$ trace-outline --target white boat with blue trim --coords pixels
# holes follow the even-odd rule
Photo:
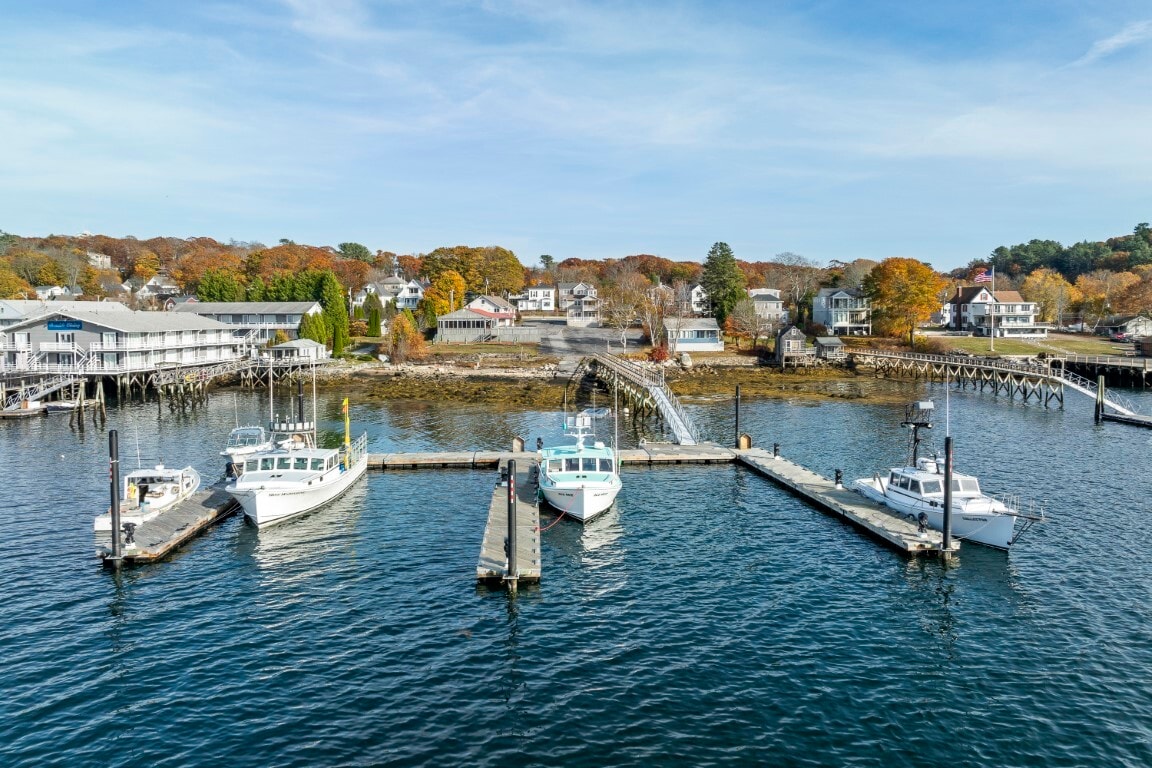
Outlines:
[[[544,498],[551,506],[564,514],[582,522],[591,520],[611,507],[622,486],[616,452],[601,441],[594,440],[593,417],[588,411],[565,418],[565,435],[575,439],[575,443],[543,448],[539,451],[540,459],[539,488]]]

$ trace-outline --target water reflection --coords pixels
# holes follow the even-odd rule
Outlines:
[[[584,523],[565,517],[557,520],[554,512],[547,506],[542,506],[542,513],[546,510],[550,513],[546,520],[542,514],[541,526],[546,529],[541,534],[563,559],[577,565],[595,568],[605,568],[623,562],[626,550],[620,541],[625,532],[622,520],[622,506],[619,500],[605,512],[588,523]]]
[[[299,568],[301,564],[312,563],[321,568],[325,560],[335,557],[353,560],[357,555],[355,548],[360,514],[368,495],[368,484],[361,479],[338,499],[304,516],[262,530],[247,522],[238,529],[236,551],[239,556],[252,559],[262,579],[282,583],[305,578],[312,572],[310,568]]]

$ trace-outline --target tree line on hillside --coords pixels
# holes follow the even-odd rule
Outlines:
[[[602,260],[540,256],[538,263],[525,267],[511,250],[497,246],[455,246],[438,248],[426,254],[398,254],[347,241],[334,247],[302,245],[286,239],[273,246],[252,242],[221,243],[209,238],[114,238],[101,235],[22,237],[0,232],[0,298],[33,298],[34,285],[77,285],[89,299],[120,295],[125,280],[138,287],[162,272],[185,293],[207,301],[280,301],[321,298],[326,310],[337,302],[344,310],[344,321],[332,316],[326,331],[327,343],[346,342],[354,321],[371,331],[395,318],[395,308],[381,307],[375,319],[365,310],[362,317],[348,318],[346,297],[366,285],[392,275],[425,281],[425,300],[401,322],[417,333],[436,327],[436,317],[463,307],[470,295],[513,295],[532,285],[589,282],[599,287],[605,324],[622,327],[640,318],[647,334],[655,339],[665,318],[684,315],[685,293],[699,283],[709,296],[708,313],[737,335],[756,336],[768,330],[758,327],[746,290],[765,287],[778,290],[794,324],[810,326],[812,299],[821,287],[860,288],[873,299],[875,326],[885,333],[904,334],[911,320],[935,310],[981,269],[995,269],[997,291],[1019,291],[1024,299],[1038,303],[1040,321],[1058,322],[1071,311],[1088,318],[1152,312],[1152,230],[1142,222],[1131,235],[1066,248],[1051,240],[1002,247],[960,269],[940,274],[926,262],[913,259],[831,261],[827,266],[788,251],[761,261],[740,261],[726,243],[716,242],[701,262],[672,260],[647,253]]]

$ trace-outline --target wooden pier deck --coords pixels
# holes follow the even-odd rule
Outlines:
[[[124,546],[122,554],[124,563],[145,563],[154,562],[168,556],[184,543],[204,530],[239,509],[239,504],[223,490],[222,484],[216,484],[200,490],[187,499],[137,527],[134,532],[134,544]],[[111,532],[95,532],[96,554],[107,561],[112,555]]]
[[[533,452],[462,451],[458,452],[370,454],[368,458],[368,468],[373,469],[467,468],[497,468],[511,459],[527,462],[536,462],[537,453]],[[736,461],[736,451],[720,446],[708,444],[688,446],[662,442],[658,443],[648,443],[638,449],[624,449],[619,452],[621,464],[641,464],[732,463]]]
[[[1135,426],[1139,426],[1148,428],[1152,428],[1152,417],[1135,414],[1127,415],[1119,414],[1105,413],[1101,414],[1101,419],[1104,421],[1120,423]]]
[[[541,555],[537,476],[534,454],[511,454],[516,460],[516,469],[514,481],[516,498],[517,580],[521,582],[538,582],[541,577]],[[505,581],[508,562],[505,544],[508,533],[508,487],[498,482],[493,490],[476,573],[479,581]],[[506,466],[506,460],[500,466]]]
[[[815,506],[835,515],[904,553],[911,555],[946,555],[959,551],[959,540],[953,539],[947,553],[943,550],[941,533],[930,529],[923,534],[919,533],[917,525],[847,488],[837,487],[835,483],[801,466],[762,449],[749,449],[738,452],[738,461],[786,488]]]

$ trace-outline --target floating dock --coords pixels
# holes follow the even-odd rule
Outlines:
[[[122,562],[131,564],[155,562],[169,555],[187,541],[240,508],[238,503],[223,490],[222,482],[206,488],[202,488],[185,500],[164,511],[154,518],[136,527],[131,544],[123,544]],[[112,556],[112,545],[111,532],[95,532],[96,555],[109,562]]]
[[[502,471],[501,480],[493,490],[476,573],[478,581],[538,582],[542,576],[537,476],[538,468],[532,454],[510,454],[516,458],[514,482],[516,526],[516,574],[509,574],[506,546],[509,530],[509,488]],[[499,466],[506,468],[506,461]]]
[[[944,551],[941,532],[930,529],[921,533],[917,525],[876,503],[805,468],[762,449],[746,449],[738,452],[738,461],[804,499],[813,505],[835,515],[904,553],[910,555],[937,555],[948,556],[960,550],[959,540],[954,538],[949,549]]]
[[[474,468],[496,468],[502,466],[511,458],[520,462],[536,462],[537,453],[532,452],[463,451],[458,452],[370,454],[368,458],[369,469]],[[621,464],[645,464],[732,463],[736,461],[736,451],[715,445],[702,445],[686,446],[663,442],[657,443],[648,443],[638,449],[626,449],[619,452]]]

